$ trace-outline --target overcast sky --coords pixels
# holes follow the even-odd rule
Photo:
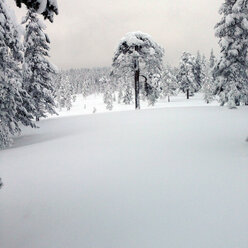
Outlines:
[[[56,16],[53,25],[46,21],[47,27],[47,32],[51,40],[51,61],[61,68],[75,68],[99,66],[110,66],[114,51],[119,41],[127,32],[136,31],[141,31],[150,34],[157,43],[164,47],[165,51],[165,60],[171,64],[176,65],[183,51],[188,51],[194,54],[199,50],[208,56],[212,47],[217,54],[218,52],[218,41],[214,36],[214,27],[220,18],[218,10],[223,0],[120,0],[58,0],[60,15]],[[25,13],[25,9],[20,11],[15,7],[18,18]]]

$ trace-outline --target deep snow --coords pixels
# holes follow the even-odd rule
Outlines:
[[[248,108],[242,107],[236,110],[213,106],[203,107],[181,107],[153,109],[67,117],[42,120],[38,130],[25,129],[23,136],[16,139],[14,148],[0,152],[0,174],[5,185],[0,191],[0,248],[7,248],[171,248],[248,248],[248,143],[244,141],[248,133]]]

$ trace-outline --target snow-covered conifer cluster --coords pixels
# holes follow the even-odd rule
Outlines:
[[[0,148],[9,147],[12,143],[12,136],[21,132],[21,125],[35,127],[34,118],[45,117],[46,112],[52,113],[54,104],[52,95],[53,89],[51,81],[54,71],[47,59],[49,48],[47,44],[48,38],[42,31],[43,25],[36,15],[30,10],[27,19],[28,22],[23,45],[21,41],[21,35],[17,27],[12,10],[8,6],[5,0],[0,0],[0,61],[1,59],[0,68]]]
[[[222,16],[221,20],[216,26],[216,36],[220,39],[219,43],[221,50],[221,55],[215,67],[214,72],[217,83],[215,93],[219,98],[221,105],[227,104],[231,109],[242,104],[248,104],[248,78],[247,74],[248,64],[248,41],[248,0],[225,0],[220,9],[220,13]]]

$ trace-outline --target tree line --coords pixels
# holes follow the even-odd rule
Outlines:
[[[219,101],[221,106],[226,105],[231,109],[241,105],[248,105],[248,78],[247,74],[248,64],[247,54],[248,42],[248,0],[225,0],[220,9],[221,20],[215,25],[216,35],[219,39],[220,55],[216,59],[212,51],[209,59],[199,53],[195,56],[187,52],[183,53],[177,67],[172,67],[164,63],[164,49],[148,35],[140,32],[128,33],[120,42],[114,56],[111,68],[99,68],[63,71],[56,74],[56,67],[49,62],[49,39],[44,31],[45,27],[43,23],[38,17],[37,12],[41,14],[52,22],[54,14],[58,14],[57,0],[15,0],[18,6],[25,4],[28,9],[27,14],[23,21],[25,28],[23,39],[12,12],[6,4],[6,0],[0,0],[0,119],[0,148],[11,146],[13,135],[19,134],[23,125],[27,126],[36,127],[36,121],[50,114],[56,114],[55,106],[70,109],[72,102],[77,94],[89,95],[95,93],[102,93],[107,108],[112,110],[114,100],[128,104],[135,102],[135,107],[139,109],[139,99],[147,100],[152,106],[160,98],[167,97],[169,102],[171,96],[181,91],[185,93],[186,99],[198,92],[203,92],[205,101],[209,103],[215,99]]]
[[[170,103],[170,98],[181,92],[185,93],[185,97],[188,99],[198,92],[202,92],[206,102],[209,103],[215,99],[214,91],[216,86],[213,76],[213,68],[216,63],[216,59],[213,50],[208,58],[198,52],[197,57],[187,52],[182,53],[178,67],[173,67],[166,63],[161,63],[160,67],[156,67],[156,72],[152,73],[150,69],[141,65],[141,73],[139,82],[140,84],[140,97],[143,101],[147,101],[149,105],[154,105],[160,99],[167,99]],[[135,99],[135,95],[133,66],[125,62],[117,70],[113,67],[96,68],[88,69],[72,69],[59,72],[56,77],[55,89],[56,95],[56,101],[60,109],[65,108],[69,111],[77,95],[82,95],[86,97],[93,94],[101,94],[108,110],[112,110],[114,106],[114,102],[122,103],[127,105],[134,104]]]

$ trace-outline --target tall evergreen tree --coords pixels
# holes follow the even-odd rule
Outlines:
[[[113,102],[114,100],[113,95],[113,91],[110,83],[110,79],[104,76],[100,80],[101,84],[105,85],[104,86],[104,94],[103,98],[104,102],[106,105],[106,109],[111,110],[113,109]]]
[[[216,36],[220,38],[219,43],[221,50],[221,56],[215,68],[214,74],[217,79],[217,85],[215,93],[218,94],[221,105],[227,104],[231,108],[238,106],[241,104],[248,104],[248,88],[247,84],[248,80],[247,72],[248,66],[247,54],[248,50],[248,0],[225,0],[220,9],[220,13],[222,16],[221,20],[216,26]]]
[[[202,60],[202,91],[204,95],[204,101],[205,99],[206,103],[209,103],[214,100],[214,81],[213,76],[212,69],[210,65],[211,60],[208,62],[204,56]]]
[[[23,88],[22,75],[20,67],[23,58],[22,55],[22,48],[20,41],[19,34],[11,16],[11,10],[6,6],[5,0],[1,0],[0,3],[0,74],[0,148],[8,147],[13,142],[10,136],[21,132],[20,123],[27,126],[29,125],[33,127],[35,126],[32,121],[33,116],[27,111],[26,107],[33,109],[31,102],[31,98]]]
[[[54,87],[53,76],[56,72],[56,70],[52,64],[49,61],[47,57],[49,56],[49,44],[50,42],[48,37],[43,31],[45,27],[41,21],[33,11],[29,10],[23,22],[26,23],[26,31],[24,39],[24,45],[25,49],[24,56],[24,63],[23,67],[24,73],[24,81],[25,87],[28,93],[32,98],[35,109],[34,111],[27,106],[28,111],[33,113],[37,121],[42,117],[46,117],[46,113],[56,114],[54,107],[55,107],[54,97],[53,95],[54,91]]]
[[[176,77],[173,73],[172,68],[171,68],[167,65],[166,65],[163,72],[162,77],[162,94],[163,96],[168,98],[168,102],[170,102],[170,97],[176,94],[177,88],[178,90],[178,85]]]
[[[199,51],[197,51],[197,55],[195,60],[194,71],[196,82],[196,91],[199,91],[201,87],[202,83],[202,57]]]
[[[214,68],[216,61],[216,57],[215,57],[213,49],[212,49],[210,54],[209,63],[210,68]]]
[[[177,78],[179,83],[179,87],[182,92],[186,93],[187,100],[194,92],[196,92],[198,88],[198,84],[196,80],[195,73],[195,57],[189,53],[188,52],[184,52],[182,55],[179,66],[178,71]]]
[[[123,102],[128,105],[130,105],[132,103],[133,99],[133,94],[134,96],[133,90],[133,86],[132,88],[130,84],[126,84],[124,90],[123,98]]]

